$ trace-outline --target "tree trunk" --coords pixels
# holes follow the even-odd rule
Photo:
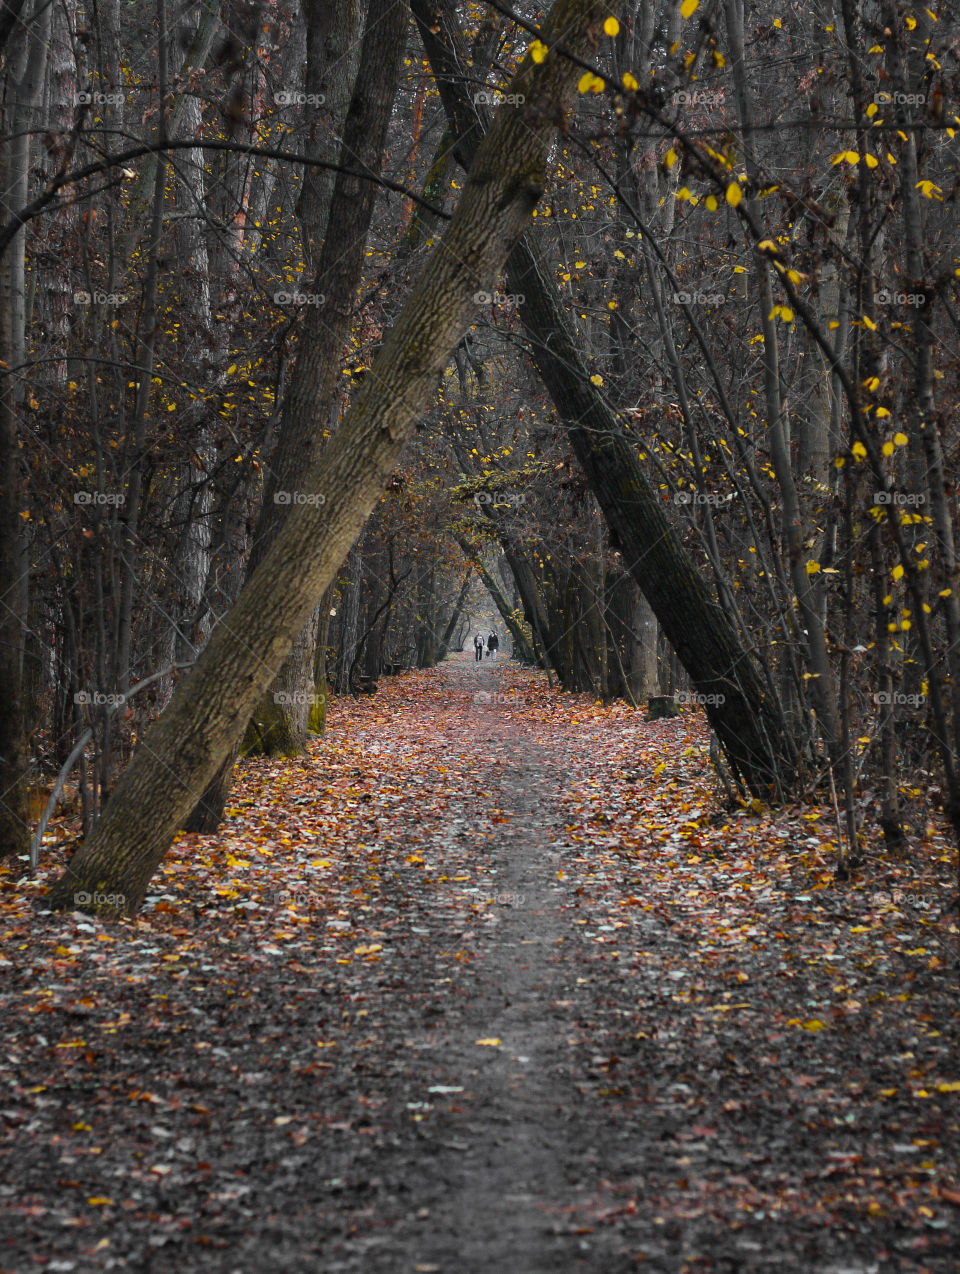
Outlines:
[[[442,662],[448,651],[455,628],[459,619],[471,584],[472,570],[468,568],[463,577],[462,584],[436,654],[435,664]]]
[[[458,541],[464,553],[474,565],[513,639],[514,653],[524,662],[536,666],[539,661],[517,618],[519,611],[514,612],[496,581],[484,566],[478,549],[473,548],[464,537],[458,537]],[[514,586],[519,592],[519,586],[514,578]]]
[[[317,300],[310,306],[300,339],[300,348],[320,346],[320,358],[297,359],[284,409],[279,439],[270,460],[261,513],[249,567],[252,574],[271,545],[292,502],[314,495],[303,490],[301,479],[323,449],[327,424],[335,410],[342,378],[340,370],[362,273],[367,236],[377,194],[377,184],[338,172],[330,192],[328,182],[317,177],[305,186],[299,206],[305,217],[304,238],[317,267],[312,288]],[[397,85],[407,23],[405,9],[391,0],[373,0],[367,15],[357,77],[343,129],[341,158],[353,166],[376,173],[380,168]],[[291,700],[289,687],[312,683],[316,626],[300,637],[289,657],[293,666],[284,669],[260,706],[243,743],[247,754],[265,750],[272,755],[297,755],[304,750],[310,714],[296,698]],[[343,0],[344,11],[338,23],[324,21],[325,9],[315,4],[311,15],[319,28],[337,27],[340,36],[337,48],[345,43],[342,32],[357,15],[354,0]],[[327,47],[322,29],[308,33],[308,50],[326,66]],[[307,71],[311,84],[321,73],[314,66]],[[316,244],[325,222],[326,232],[319,252]],[[341,66],[349,68],[352,57],[344,55]]]
[[[502,265],[544,191],[546,162],[560,123],[575,98],[581,60],[595,49],[603,19],[617,6],[590,0],[557,0],[538,38],[547,51],[541,62],[526,56],[509,87],[517,106],[503,109],[478,150],[449,230],[434,252],[322,460],[303,477],[304,485],[324,499],[295,507],[231,611],[214,630],[207,647],[125,770],[93,835],[80,848],[47,899],[52,908],[81,908],[107,915],[135,913],[179,826],[223,761],[238,744],[252,712],[359,533],[434,395],[454,346],[476,316],[476,292],[495,289]],[[320,362],[322,351],[310,345],[299,353],[303,361]]]
[[[23,394],[22,366],[25,348],[25,230],[21,227],[0,259],[0,358],[4,370],[0,380],[0,705],[0,858],[29,852],[29,838],[26,777],[29,766],[21,658],[23,645],[22,608],[21,503],[17,417]],[[17,210],[27,204],[32,112],[40,98],[43,73],[43,58],[50,22],[50,11],[35,5],[40,10],[31,27],[18,25],[10,41],[4,71],[3,136],[0,140],[0,185],[7,205]]]

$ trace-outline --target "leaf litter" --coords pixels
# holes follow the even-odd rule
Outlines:
[[[628,707],[555,692],[541,675],[505,663],[479,671],[456,662],[384,681],[376,697],[333,703],[327,732],[302,759],[243,763],[217,836],[180,835],[156,877],[140,917],[119,923],[43,911],[43,896],[64,865],[76,826],[55,822],[35,879],[8,861],[0,871],[3,983],[1,1223],[7,1245],[0,1270],[132,1268],[167,1270],[262,1268],[354,1270],[457,1269],[451,1191],[469,1191],[474,1154],[493,1143],[528,1181],[514,1180],[500,1223],[507,1235],[520,1210],[539,1219],[528,1241],[583,1269],[955,1271],[960,1225],[960,1054],[956,1005],[957,925],[947,908],[953,862],[944,825],[926,823],[908,858],[890,862],[874,837],[867,865],[846,885],[835,881],[831,811],[817,806],[723,808],[708,760],[708,726],[699,714],[650,723]],[[524,1118],[521,1091],[558,1166],[552,1177],[516,1132]],[[513,873],[523,868],[549,890],[553,919],[531,906]],[[520,987],[523,1015],[541,1022],[528,1047],[504,1003]],[[547,801],[531,828],[529,800],[543,789]]]

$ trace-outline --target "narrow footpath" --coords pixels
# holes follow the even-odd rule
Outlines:
[[[960,1031],[956,1006],[957,917],[944,916],[953,864],[942,827],[931,824],[907,861],[886,864],[878,854],[851,885],[834,882],[829,809],[723,808],[710,767],[702,716],[647,723],[643,713],[551,690],[541,674],[465,654],[431,670],[382,681],[376,696],[334,703],[327,733],[301,760],[244,765],[219,835],[179,837],[138,919],[114,924],[43,911],[44,893],[63,865],[65,849],[46,850],[38,879],[8,865],[0,874],[0,1272],[121,1270],[152,1274],[610,1274],[956,1274],[960,1264]]]

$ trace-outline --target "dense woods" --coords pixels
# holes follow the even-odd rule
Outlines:
[[[960,23],[945,0],[293,0],[0,0],[0,1270],[325,1274],[958,1274],[960,1245],[960,183]]]
[[[297,755],[324,724],[329,697],[374,693],[381,677],[434,663],[494,626],[515,658],[546,670],[561,688],[644,707],[650,698],[709,716],[720,780],[730,800],[828,799],[837,809],[836,864],[844,874],[879,836],[894,850],[939,806],[960,836],[960,607],[956,541],[960,403],[957,205],[958,39],[948,11],[895,3],[598,5],[568,2],[556,13],[432,0],[302,5],[48,4],[30,0],[4,8],[0,308],[1,852],[22,855],[57,802],[76,801],[88,840],[58,901],[68,904],[81,878],[136,899],[177,827],[216,831],[237,755]],[[164,787],[172,794],[137,868],[125,856]]]

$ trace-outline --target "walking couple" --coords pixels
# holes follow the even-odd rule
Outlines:
[[[488,638],[485,640],[482,634],[478,633],[474,638],[475,660],[478,662],[482,660],[484,656],[484,649],[486,646],[487,657],[497,658],[499,647],[499,639],[495,631],[491,631]]]

